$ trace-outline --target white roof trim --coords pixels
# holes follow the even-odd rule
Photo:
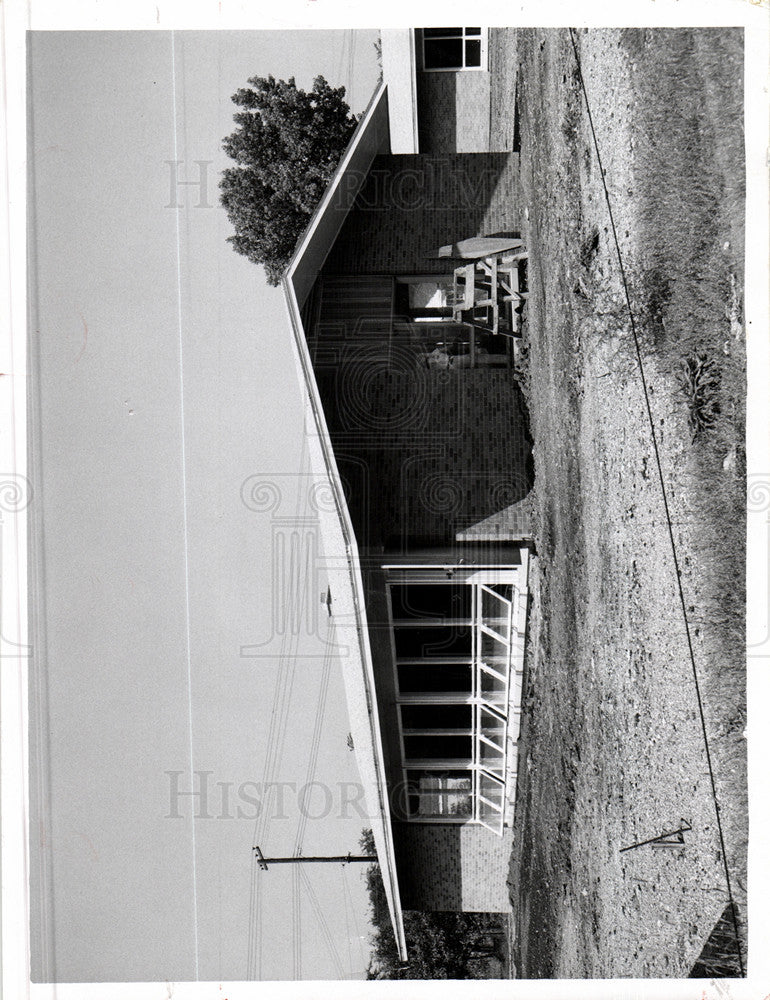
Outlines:
[[[332,613],[338,640],[348,651],[341,659],[353,741],[399,955],[406,962],[407,954],[403,916],[396,871],[395,854],[374,677],[357,544],[334,455],[300,313],[309,280],[315,278],[330,247],[327,243],[332,232],[335,239],[347,213],[339,201],[342,181],[354,163],[361,174],[357,181],[362,186],[374,155],[388,139],[378,133],[388,89],[381,83],[375,92],[323,196],[299,242],[282,281],[292,334],[291,342],[298,373],[306,391],[306,432],[312,470],[328,484],[329,503],[317,504],[326,570],[332,596]],[[350,199],[346,207],[352,207],[352,186],[348,184],[344,193]],[[328,213],[333,221],[328,233],[318,232],[321,225],[329,225]],[[333,216],[335,212],[340,216],[336,225]]]
[[[283,283],[291,328],[295,360],[307,392],[309,426],[305,427],[312,468],[318,474],[327,476],[331,503],[319,504],[319,519],[324,551],[324,565],[329,577],[332,600],[332,612],[339,640],[348,647],[342,663],[355,751],[366,796],[368,812],[400,957],[406,962],[407,953],[402,909],[396,871],[395,855],[372,660],[357,545],[334,455],[291,278],[288,274]]]
[[[292,335],[291,341],[298,372],[306,390],[307,417],[306,432],[312,469],[328,481],[330,504],[318,505],[325,561],[332,597],[332,611],[338,636],[347,648],[342,664],[355,751],[366,796],[369,815],[399,955],[406,962],[407,954],[403,917],[396,871],[395,854],[371,652],[357,545],[333,451],[301,317],[295,276],[327,211],[335,208],[334,200],[340,184],[382,101],[386,99],[386,87],[381,83],[374,95],[297,247],[283,279],[283,286]]]
[[[301,307],[312,283],[320,270],[352,204],[365,181],[375,154],[390,151],[387,119],[388,90],[384,83],[379,83],[325,191],[296,247],[284,278],[291,283]]]

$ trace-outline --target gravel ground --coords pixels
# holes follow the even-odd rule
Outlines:
[[[569,32],[528,29],[516,32],[524,190],[529,219],[530,289],[526,333],[529,360],[526,376],[536,469],[538,580],[530,630],[513,858],[511,862],[515,970],[520,977],[686,977],[727,904],[726,883],[703,738],[655,459],[608,214]],[[576,38],[630,288],[669,500],[722,817],[729,869],[740,916],[745,915],[747,820],[745,729],[745,502],[744,419],[742,37],[738,30],[581,30]],[[704,390],[700,401],[716,408],[713,422],[693,440],[688,397],[681,384],[682,365],[700,354],[718,381]],[[693,826],[682,851],[644,847],[621,854],[619,848],[679,826],[683,817]]]

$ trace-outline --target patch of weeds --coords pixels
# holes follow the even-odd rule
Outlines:
[[[582,299],[589,300],[591,296],[581,275],[579,275],[577,280],[572,289],[574,294]]]
[[[588,270],[591,268],[598,252],[599,246],[599,231],[597,227],[593,227],[583,240],[580,248],[579,259],[581,266]]]
[[[525,328],[522,332],[522,336],[518,341],[515,366],[513,370],[513,376],[520,389],[528,411],[531,397],[531,381],[530,350],[529,339]]]
[[[688,978],[732,978],[741,976],[741,967],[739,957],[739,942],[733,920],[732,907],[728,905],[714,928]]]
[[[682,359],[677,376],[688,407],[688,418],[694,442],[703,432],[712,428],[716,422],[721,410],[719,398],[721,385],[721,371],[715,360],[703,353],[699,353]]]
[[[582,110],[581,101],[582,97],[579,87],[579,75],[575,69],[571,75],[570,83],[572,90],[567,94],[566,107],[561,124],[561,130],[564,137],[570,144],[574,141],[580,123]],[[566,84],[566,74],[562,81]]]

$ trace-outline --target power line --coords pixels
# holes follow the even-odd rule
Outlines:
[[[311,904],[321,928],[325,940],[339,979],[344,979],[344,971],[342,963],[331,932],[316,895],[315,891],[303,865],[297,865],[301,877],[304,882]]]
[[[267,837],[271,820],[270,809],[272,801],[274,781],[284,746],[296,666],[294,658],[296,647],[292,625],[296,616],[300,612],[307,582],[294,565],[296,546],[290,545],[288,574],[289,590],[284,607],[284,623],[278,660],[279,668],[267,740],[267,753],[263,770],[263,810],[255,820],[252,844]],[[261,882],[257,879],[250,905],[255,914],[250,919],[250,935],[247,960],[247,979],[261,978],[262,957]],[[308,496],[299,488],[295,508],[295,522],[307,512]],[[299,465],[300,483],[309,458],[306,437],[304,437]],[[279,562],[285,567],[285,551],[274,553],[274,571]],[[252,874],[256,879],[256,866],[252,855]],[[274,584],[278,586],[278,580],[274,578]]]
[[[347,868],[343,867],[342,872],[343,884],[348,894],[353,921],[359,948],[362,966],[367,965],[363,942],[362,941],[363,937],[358,919],[356,909],[348,881],[348,873]]]
[[[292,871],[292,926],[293,948],[293,977],[295,981],[302,979],[302,950],[301,945],[302,941],[301,914],[300,879],[299,867],[297,865]]]
[[[691,664],[715,811],[722,859],[736,940],[736,945],[741,976],[745,975],[736,908],[732,890],[719,804],[700,687],[681,577],[681,573],[657,438],[639,341],[622,254],[619,243],[609,194],[581,64],[575,29],[570,28],[570,35],[601,178],[626,301],[639,371],[665,513],[689,655]]]
[[[320,687],[310,747],[310,751],[305,778],[305,789],[307,789],[314,779],[320,747],[326,703],[331,675],[333,643],[332,641],[333,625],[329,619]],[[294,852],[297,853],[301,848],[307,823],[307,808],[302,809],[294,844]]]
[[[341,872],[343,892],[343,898],[345,909],[345,917],[348,945],[348,953],[351,975],[354,971],[351,944],[350,925],[348,919],[348,912],[353,923],[360,954],[361,965],[365,967],[366,963],[363,946],[357,917],[354,903],[348,882],[347,873],[347,866],[342,866]]]
[[[271,822],[270,806],[272,802],[274,780],[283,754],[287,733],[296,669],[295,657],[299,641],[301,612],[307,600],[307,591],[310,579],[314,577],[313,550],[309,549],[303,553],[301,530],[289,533],[288,560],[288,597],[282,608],[283,612],[281,649],[279,655],[279,678],[274,698],[268,742],[268,753],[263,774],[263,789],[269,789],[266,793],[260,822],[256,819],[252,843],[266,840]],[[250,932],[255,938],[255,945],[249,945],[247,961],[248,978],[261,978],[263,922],[260,917],[261,889],[259,879],[250,906],[255,912],[253,920],[250,919]],[[328,687],[330,668],[330,642],[327,638],[327,648],[324,659],[325,672],[315,730],[320,731],[316,741],[320,740],[321,717]],[[309,494],[299,488],[295,508],[295,524],[300,526],[307,514]],[[306,470],[311,468],[306,434],[304,434],[299,466],[300,482]],[[301,934],[301,913],[299,900],[292,908],[293,940],[297,941]],[[273,568],[281,567],[286,571],[286,549],[278,552]],[[295,965],[301,964],[301,947],[295,944],[296,952]],[[317,746],[313,754],[311,776],[315,772],[318,750]],[[295,851],[299,849],[301,841],[295,842]],[[256,871],[252,857],[252,874]],[[306,562],[303,568],[303,554]]]

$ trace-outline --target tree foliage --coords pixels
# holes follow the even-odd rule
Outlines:
[[[316,78],[310,91],[299,90],[293,77],[285,81],[270,76],[249,78],[249,86],[238,90],[231,99],[241,110],[234,114],[236,130],[223,141],[223,149],[236,165],[224,170],[220,183],[220,200],[236,232],[228,240],[236,251],[264,266],[269,284],[278,284],[297,242],[322,195],[356,126],[356,121],[344,99],[345,87],[332,88],[322,76]]]
[[[404,923],[409,959],[408,965],[402,964],[398,954],[379,865],[372,865],[367,869],[366,881],[374,930],[371,940],[372,956],[367,974],[368,979],[457,979],[484,978],[488,977],[487,964],[480,956],[493,954],[489,944],[490,935],[501,930],[501,920],[498,914],[477,913],[404,911]],[[364,853],[376,853],[373,836],[370,830],[364,830],[359,844]]]

